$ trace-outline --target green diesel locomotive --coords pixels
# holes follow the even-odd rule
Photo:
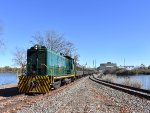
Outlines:
[[[63,54],[57,53],[46,48],[45,46],[36,45],[27,50],[27,71],[26,75],[21,75],[19,78],[18,88],[19,92],[26,93],[34,92],[43,93],[49,92],[52,87],[55,88],[59,87],[62,84],[68,83],[74,80],[76,75],[75,72],[75,66],[74,59],[68,56],[64,56]]]

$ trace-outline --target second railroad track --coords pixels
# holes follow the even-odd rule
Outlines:
[[[141,89],[132,87],[119,84],[115,83],[110,83],[112,82],[105,81],[97,77],[95,76],[97,75],[92,75],[88,78],[91,79],[93,81],[98,83],[112,88],[118,90],[122,91],[129,94],[137,96],[141,98],[144,98],[150,100],[150,90]]]

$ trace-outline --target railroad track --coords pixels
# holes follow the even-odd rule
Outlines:
[[[144,98],[150,100],[150,90],[141,89],[132,87],[119,84],[115,83],[112,83],[107,81],[101,80],[101,79],[96,77],[95,75],[92,75],[88,78],[91,80],[98,83],[112,88],[118,90],[122,91],[126,93],[140,97],[140,98]]]
[[[16,111],[22,109],[22,107],[30,107],[32,104],[37,102],[43,99],[49,97],[47,96],[52,96],[58,93],[60,93],[65,89],[75,84],[76,84],[76,81],[77,83],[80,79],[77,80],[69,84],[63,86],[55,90],[53,90],[49,93],[43,94],[31,95],[19,94],[15,96],[5,98],[0,100],[0,113],[10,113],[14,112],[12,113],[18,112]],[[12,91],[11,93],[13,93]]]

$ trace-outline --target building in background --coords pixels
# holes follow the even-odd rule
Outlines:
[[[106,70],[116,69],[117,68],[117,64],[115,63],[114,63],[109,62],[105,63],[100,64],[99,68],[98,66],[98,70],[100,70],[104,72]]]
[[[119,69],[132,70],[136,68],[133,66],[118,66]]]

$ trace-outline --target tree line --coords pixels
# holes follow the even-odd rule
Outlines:
[[[150,66],[147,68],[139,68],[131,70],[122,69],[116,68],[118,69],[112,69],[106,70],[105,69],[104,74],[112,74],[124,76],[125,75],[138,75],[142,74],[146,75],[150,75]]]
[[[21,73],[21,68],[14,67],[6,66],[4,67],[0,67],[0,73],[10,72],[11,73]]]

